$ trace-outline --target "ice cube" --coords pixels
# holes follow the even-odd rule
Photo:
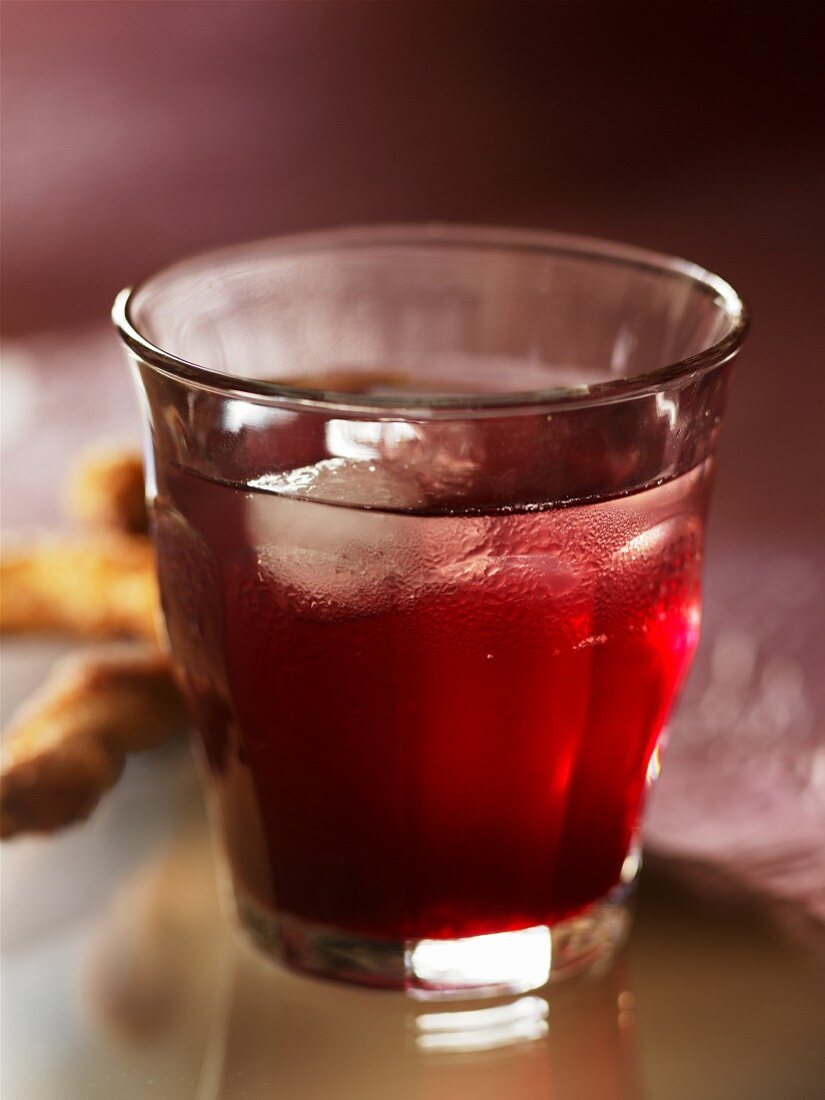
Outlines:
[[[336,457],[364,460],[368,468],[371,459],[392,483],[386,496],[411,495],[416,499],[399,507],[413,507],[423,504],[433,505],[471,496],[482,484],[488,456],[487,438],[484,425],[470,420],[418,423],[406,421],[370,421],[334,419],[325,426],[326,447]],[[356,491],[358,486],[357,470],[349,464],[344,468]],[[370,499],[356,500],[349,494],[347,499],[354,503],[371,503]],[[377,502],[375,506],[394,506]],[[369,497],[371,487],[365,486]]]
[[[380,439],[381,457],[395,468],[403,468],[406,477],[416,482],[423,498],[431,504],[475,496],[480,488],[486,465],[487,453],[482,426],[470,420],[437,423],[432,421],[424,425],[407,424],[405,433],[387,433]]]
[[[250,482],[250,486],[277,495],[351,507],[401,511],[413,510],[426,502],[415,474],[408,471],[400,464],[379,463],[371,460],[338,456],[286,472],[263,476]]]
[[[286,473],[262,477],[251,484],[262,491],[249,496],[246,516],[247,534],[257,553],[259,569],[277,585],[291,589],[303,612],[324,615],[334,611],[371,613],[415,585],[414,575],[423,569],[427,554],[422,553],[416,519],[387,509],[413,509],[422,502],[416,482],[394,469],[371,462],[337,457]]]
[[[665,519],[634,534],[615,550],[612,559],[612,564],[617,567],[653,566],[663,570],[677,566],[685,561],[692,561],[701,551],[701,522],[698,517],[688,514]]]
[[[567,596],[579,587],[585,579],[582,574],[575,571],[562,555],[549,553],[523,554],[510,554],[482,551],[447,563],[438,570],[438,579],[442,581],[463,582],[488,582],[492,586],[500,587],[515,597],[528,596],[558,598]]]

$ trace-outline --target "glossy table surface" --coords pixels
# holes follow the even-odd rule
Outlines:
[[[550,987],[525,997],[444,1007],[305,979],[264,961],[243,943],[219,904],[213,855],[191,757],[183,741],[130,762],[124,780],[88,824],[52,839],[17,841],[3,846],[2,1100],[56,1100],[147,1097],[202,1100],[279,1097],[289,1100],[453,1100],[609,1100],[640,1097],[671,1100],[818,1100],[825,1088],[825,969],[820,956],[787,939],[760,914],[758,903],[687,885],[678,862],[653,858],[643,872],[634,928],[628,947],[610,971],[598,977]],[[58,646],[17,642],[3,647],[3,711],[30,690],[59,651]]]

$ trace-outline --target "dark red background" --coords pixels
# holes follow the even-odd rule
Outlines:
[[[294,2],[27,2],[3,5],[2,327],[15,337],[105,317],[115,290],[175,255],[222,242],[324,225],[381,220],[443,219],[543,226],[617,238],[689,256],[727,275],[750,300],[756,320],[731,409],[720,490],[724,522],[759,530],[792,524],[801,534],[822,530],[822,509],[812,502],[825,488],[821,438],[825,404],[822,330],[825,157],[821,111],[822,41],[813,4],[712,2]]]

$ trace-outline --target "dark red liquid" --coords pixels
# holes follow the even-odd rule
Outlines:
[[[626,498],[580,506],[495,515],[421,516],[348,508],[222,485],[172,469],[154,509],[162,590],[173,651],[204,741],[237,886],[259,906],[348,931],[390,938],[445,938],[517,929],[554,922],[605,895],[617,881],[637,826],[650,760],[698,637],[700,551],[708,470],[702,466],[675,481]]]

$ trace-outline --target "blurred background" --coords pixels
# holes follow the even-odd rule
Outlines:
[[[702,646],[674,727],[671,755],[650,816],[648,845],[722,888],[740,891],[825,953],[825,550],[825,413],[825,261],[825,150],[819,5],[799,2],[575,0],[456,2],[69,0],[6,0],[2,8],[2,146],[3,530],[59,522],[59,489],[68,459],[100,437],[138,438],[137,407],[106,317],[117,290],[186,252],[260,236],[352,223],[435,220],[541,227],[615,239],[688,257],[728,278],[752,306],[753,331],[739,360],[722,444],[708,551],[707,608]]]
[[[2,6],[2,335],[11,341],[104,321],[116,290],[171,259],[200,248],[271,234],[349,223],[430,219],[546,227],[617,239],[687,256],[726,276],[749,299],[756,320],[730,419],[718,513],[753,530],[793,522],[812,534],[822,530],[823,512],[813,504],[812,479],[823,475],[816,416],[825,394],[819,314],[825,283],[821,253],[825,216],[825,147],[821,106],[821,45],[814,4],[787,2],[573,2],[228,2],[24,0]],[[748,478],[740,482],[724,474],[731,451],[742,452]]]
[[[704,721],[711,746],[740,723],[742,755],[762,775],[765,761],[753,745],[784,749],[793,803],[774,811],[777,825],[799,833],[798,790],[825,787],[821,669],[825,667],[823,550],[825,477],[822,303],[825,298],[825,131],[821,108],[821,43],[814,4],[714,2],[323,2],[23,1],[2,9],[2,131],[3,527],[55,524],[63,471],[78,450],[104,436],[135,440],[138,430],[133,394],[107,319],[115,291],[181,254],[232,241],[339,224],[426,219],[544,227],[612,238],[686,256],[729,278],[750,302],[755,324],[739,364],[723,440],[711,528],[705,641],[681,716],[695,748]],[[714,675],[725,691],[698,712],[700,697]],[[825,918],[825,867],[820,859],[818,909]]]

